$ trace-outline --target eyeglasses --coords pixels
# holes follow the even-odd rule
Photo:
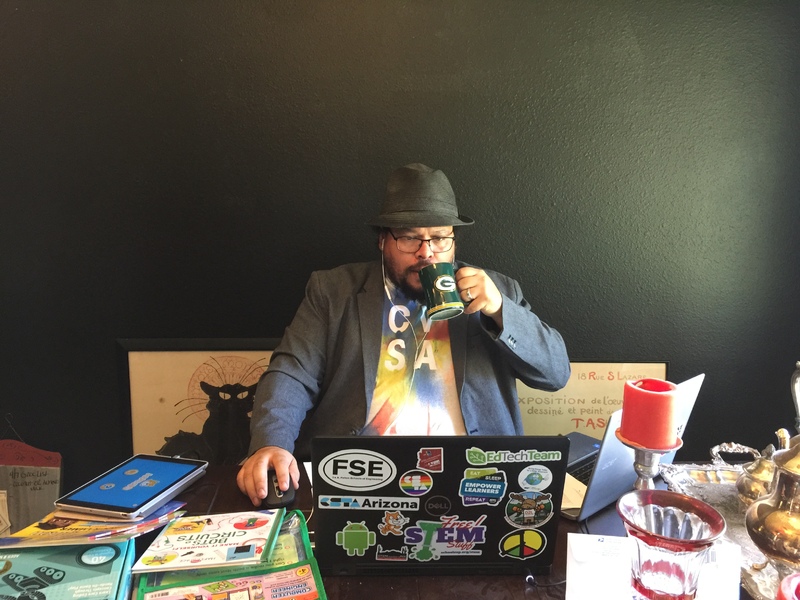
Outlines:
[[[389,230],[390,235],[394,238],[398,251],[406,253],[415,253],[420,249],[423,243],[428,243],[432,252],[436,253],[447,252],[453,247],[454,236],[446,237],[435,237],[427,239],[408,236],[395,236],[393,232]]]

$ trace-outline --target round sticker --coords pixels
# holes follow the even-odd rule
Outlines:
[[[553,475],[549,468],[543,465],[535,464],[522,469],[519,475],[518,480],[519,485],[523,490],[532,491],[541,491],[547,489],[553,480]]]
[[[451,512],[452,508],[451,500],[445,496],[440,496],[439,495],[430,497],[425,501],[424,509],[430,516],[442,516]]]
[[[553,516],[554,510],[551,494],[531,491],[511,492],[505,508],[505,517],[508,522],[515,527],[538,527],[545,523]]]
[[[542,553],[547,543],[546,537],[541,532],[531,529],[521,529],[508,534],[502,538],[499,544],[499,552],[500,556],[505,556],[522,560],[532,558]]]
[[[427,494],[431,489],[433,485],[433,480],[430,474],[421,470],[411,470],[400,476],[399,485],[402,492],[410,496],[421,496]]]

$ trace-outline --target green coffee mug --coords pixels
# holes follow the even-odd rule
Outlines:
[[[454,276],[453,265],[447,261],[430,265],[419,271],[420,280],[424,291],[428,309],[427,314],[428,319],[432,321],[446,320],[462,314],[464,310],[464,305],[459,296]]]

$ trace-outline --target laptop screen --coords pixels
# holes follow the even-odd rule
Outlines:
[[[548,572],[553,560],[570,441],[565,436],[450,436],[444,437],[386,436],[382,437],[316,437],[312,442],[312,456],[315,532],[315,551],[322,573],[341,575],[393,572],[453,574]]]

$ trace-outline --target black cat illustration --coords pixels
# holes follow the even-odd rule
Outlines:
[[[204,393],[208,395],[208,401],[205,406],[208,416],[199,434],[180,430],[176,435],[164,438],[166,443],[155,453],[170,456],[179,455],[183,457],[205,460],[212,464],[228,465],[237,464],[247,456],[250,439],[249,427],[256,385],[245,386],[239,383],[227,384],[216,386],[201,380],[200,386]]]

